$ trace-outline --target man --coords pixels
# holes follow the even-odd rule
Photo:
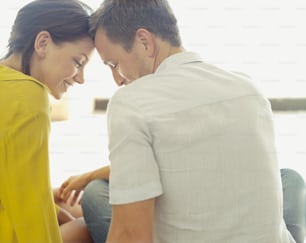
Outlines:
[[[268,102],[252,84],[249,80],[240,75],[228,72],[206,63],[196,54],[185,51],[182,46],[175,18],[166,0],[106,0],[91,18],[91,25],[96,47],[104,63],[110,67],[116,83],[120,86],[127,85],[121,89],[111,98],[108,108],[109,156],[111,164],[110,171],[110,202],[112,206],[112,217],[107,242],[112,243],[138,242],[145,243],[191,243],[195,242],[224,243],[285,243],[294,242],[282,219],[282,190],[275,148],[271,110]]]

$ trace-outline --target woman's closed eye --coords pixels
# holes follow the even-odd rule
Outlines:
[[[76,68],[78,69],[82,67],[82,65],[78,60],[74,59],[74,63]]]

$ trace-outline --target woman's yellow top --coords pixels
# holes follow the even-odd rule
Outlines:
[[[49,171],[49,165],[48,144],[50,125],[50,106],[48,98],[48,88],[38,81],[33,78],[22,73],[4,66],[0,66],[0,243],[61,243],[62,241],[60,236],[50,182]]]

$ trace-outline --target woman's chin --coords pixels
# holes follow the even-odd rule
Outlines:
[[[57,100],[60,100],[62,98],[63,94],[64,93],[51,93],[52,97]]]

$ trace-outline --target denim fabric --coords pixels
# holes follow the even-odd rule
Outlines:
[[[82,207],[85,221],[88,227],[90,233],[95,243],[105,243],[111,219],[111,206],[109,203],[109,195],[108,182],[103,180],[98,179],[90,182],[86,187],[83,194],[82,199]]]
[[[305,183],[301,175],[300,175],[295,171],[291,169],[281,169],[281,175],[283,187],[283,216],[288,230],[291,234],[297,243],[303,243],[305,238],[305,232],[306,228],[305,219],[306,215],[305,208],[306,205],[305,200]]]

